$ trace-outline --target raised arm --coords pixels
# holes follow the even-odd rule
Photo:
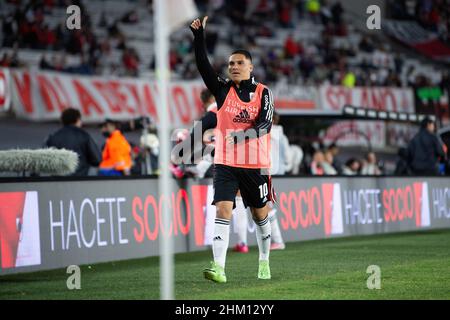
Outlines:
[[[208,59],[207,54],[205,41],[204,30],[206,26],[207,16],[203,17],[203,22],[200,22],[200,19],[196,19],[191,23],[190,28],[194,35],[194,49],[197,67],[207,88],[211,91],[212,94],[216,96],[218,92],[220,85],[219,77],[218,76],[212,67]]]

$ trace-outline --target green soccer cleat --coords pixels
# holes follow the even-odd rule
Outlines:
[[[211,263],[211,267],[204,270],[203,273],[205,278],[213,281],[219,283],[226,283],[227,280],[225,275],[224,268],[220,266],[220,265],[213,261]]]
[[[261,260],[259,261],[258,278],[261,279],[271,279],[271,275],[270,271],[269,262],[268,260]]]

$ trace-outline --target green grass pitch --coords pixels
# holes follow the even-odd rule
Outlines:
[[[175,258],[175,299],[203,300],[240,299],[287,299],[291,300],[310,299],[450,299],[450,230],[431,231],[321,240],[288,243],[285,250],[271,252],[271,261],[272,280],[257,280],[257,247],[251,247],[249,254],[235,253],[230,250],[227,256],[226,272],[228,280],[227,284],[217,284],[203,279],[202,270],[209,265],[212,255],[211,249],[200,252],[177,254]],[[68,276],[65,269],[23,274],[0,276],[0,300],[11,299],[159,299],[159,259],[155,257],[86,266],[81,266],[81,290],[68,290],[66,284]],[[378,265],[381,270],[381,289],[369,290],[366,285],[370,274],[366,273],[368,265]]]

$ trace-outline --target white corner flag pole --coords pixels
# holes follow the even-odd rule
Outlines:
[[[168,59],[169,53],[168,47],[169,41],[169,28],[168,28],[166,0],[156,0],[154,3],[154,31],[155,39],[156,74],[158,82],[160,99],[158,105],[158,113],[159,123],[158,132],[160,143],[159,168],[160,168],[159,185],[159,195],[165,197],[166,201],[163,201],[163,207],[160,213],[162,221],[162,227],[164,231],[160,235],[159,249],[160,261],[160,296],[162,300],[174,300],[174,274],[173,251],[173,245],[172,238],[168,236],[168,232],[172,219],[172,215],[169,209],[168,201],[170,201],[171,189],[169,165],[170,161],[170,140],[168,112],[168,94],[169,68],[169,63]]]

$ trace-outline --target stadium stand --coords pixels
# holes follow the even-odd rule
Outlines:
[[[390,43],[366,34],[355,28],[340,2],[325,2],[319,5],[317,12],[310,8],[309,1],[269,1],[265,0],[246,3],[231,1],[197,1],[197,6],[213,16],[208,31],[208,49],[215,61],[220,61],[232,47],[240,46],[249,48],[254,52],[255,62],[264,66],[256,76],[265,83],[286,82],[299,85],[340,84],[351,71],[355,77],[355,86],[408,86],[419,75],[425,76],[433,85],[441,84],[442,77],[440,67],[431,60],[427,63],[417,63],[417,59],[408,51],[395,51]],[[69,33],[64,29],[66,1],[10,1],[2,3],[1,66],[25,65],[31,69],[52,69],[81,74],[150,77],[154,75],[154,64],[151,1],[125,1],[111,0],[71,1],[81,5],[83,25],[81,32]],[[404,15],[402,9],[408,1],[392,1],[388,3],[394,18],[386,26],[386,35],[392,35],[393,23],[404,23],[416,26],[410,34],[425,37],[432,31],[437,32],[440,45],[448,44],[448,6],[441,11],[444,2],[415,1],[417,8],[412,15]],[[181,29],[172,36],[170,62],[174,78],[187,79],[198,78],[194,63],[189,30]],[[244,37],[229,37],[235,32],[239,32]],[[224,70],[224,64],[215,64],[218,70]],[[406,18],[415,20],[399,21]],[[412,29],[406,25],[403,29]]]
[[[386,20],[381,33],[373,34],[359,27],[353,14],[342,1],[289,0],[217,1],[196,0],[199,11],[212,17],[208,22],[207,47],[214,69],[226,75],[226,58],[233,48],[242,47],[251,51],[256,65],[255,78],[264,83],[301,87],[327,85],[342,85],[348,87],[370,87],[413,88],[414,92],[426,87],[439,87],[442,93],[439,103],[447,107],[450,88],[448,61],[450,8],[447,0],[439,1],[418,0],[386,1]],[[30,70],[52,70],[74,74],[155,79],[152,0],[116,0],[68,1],[60,0],[24,1],[8,0],[0,3],[2,21],[0,35],[0,67],[24,67]],[[170,64],[173,80],[200,80],[192,49],[192,36],[187,28],[182,28],[171,35]],[[310,160],[316,149],[323,147],[319,131],[297,130],[298,120],[285,118],[284,123],[290,142],[301,146],[305,152],[304,168],[308,167]],[[387,145],[393,144],[393,149],[388,152],[395,156],[399,145],[405,144],[412,138],[414,130],[405,127],[404,131],[387,127]],[[82,30],[74,32],[65,29],[66,9],[69,2],[81,6]],[[416,111],[430,110],[430,102],[415,96]],[[433,41],[434,48],[440,48],[439,55],[430,53],[427,45],[417,45],[416,39]],[[394,158],[388,171],[394,171]],[[447,114],[446,122],[450,111],[442,111]]]

